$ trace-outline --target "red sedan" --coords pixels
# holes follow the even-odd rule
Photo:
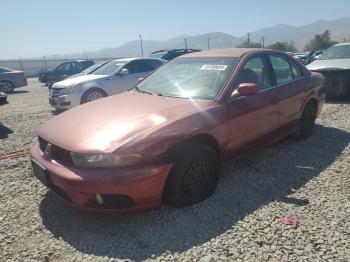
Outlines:
[[[109,211],[143,210],[159,207],[163,201],[177,207],[192,205],[204,200],[214,192],[219,178],[221,166],[248,151],[277,141],[291,135],[300,139],[309,137],[312,133],[315,120],[323,105],[325,98],[322,74],[312,73],[290,56],[282,52],[259,49],[224,49],[198,52],[179,57],[160,68],[129,91],[77,107],[52,118],[38,130],[39,143],[33,146],[30,153],[35,176],[59,197],[69,204],[83,209]]]

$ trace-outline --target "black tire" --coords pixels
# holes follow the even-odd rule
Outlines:
[[[295,139],[300,140],[310,137],[313,131],[317,114],[317,110],[316,106],[313,102],[309,101],[305,107],[301,117],[298,123],[297,130],[293,136]]]
[[[1,81],[1,85],[2,83],[1,88],[3,90],[0,90],[8,94],[13,93],[14,89],[15,89],[15,85],[10,81],[4,80],[5,81]]]
[[[107,94],[102,90],[98,88],[92,88],[85,91],[86,92],[82,95],[81,99],[81,103],[79,104],[82,104],[96,100],[107,96]]]
[[[171,171],[167,180],[164,193],[164,198],[165,202],[175,207],[186,207],[200,202],[206,199],[215,191],[218,181],[221,168],[220,167],[220,160],[216,151],[207,145],[195,144],[189,144],[177,152],[173,157],[174,166]]]

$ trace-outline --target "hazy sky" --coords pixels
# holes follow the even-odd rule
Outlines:
[[[94,0],[0,0],[0,48],[0,59],[24,57],[39,57],[45,55],[78,53],[84,49],[94,51],[106,47],[116,47],[129,41],[137,39],[140,33],[147,40],[165,40],[182,34],[191,35],[212,32],[223,32],[241,36],[250,31],[279,24],[303,25],[322,19],[332,20],[337,18],[350,16],[350,0],[335,0],[331,1],[311,0],[248,0],[244,1],[226,0],[205,1],[183,0],[166,1],[156,0],[124,0],[120,1]]]

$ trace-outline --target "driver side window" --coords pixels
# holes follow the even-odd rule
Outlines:
[[[242,83],[253,83],[257,84],[258,90],[263,90],[271,87],[272,85],[271,76],[270,71],[265,60],[263,56],[259,55],[252,58],[247,61],[239,75],[238,79],[237,86]]]

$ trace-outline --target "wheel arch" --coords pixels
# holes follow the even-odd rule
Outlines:
[[[165,154],[165,158],[171,162],[180,155],[183,155],[183,152],[185,152],[187,148],[194,144],[197,144],[206,145],[213,149],[219,156],[220,158],[220,148],[218,143],[215,137],[209,134],[205,133],[199,133],[201,134],[196,134],[189,137],[176,143],[167,150]]]

